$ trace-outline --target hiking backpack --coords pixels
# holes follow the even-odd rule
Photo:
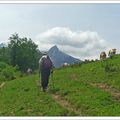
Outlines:
[[[45,56],[42,60],[42,68],[46,68],[51,69],[52,67],[52,62],[48,56],[46,58]]]

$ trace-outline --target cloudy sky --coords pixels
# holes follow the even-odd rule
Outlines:
[[[10,35],[16,32],[18,33],[20,37],[24,37],[32,38],[33,41],[37,44],[38,44],[40,50],[47,50],[52,47],[52,46],[57,45],[59,49],[66,53],[75,57],[83,59],[90,58],[99,58],[99,54],[101,51],[105,51],[111,48],[117,48],[119,53],[120,37],[120,4],[112,4],[108,3],[104,4],[94,4],[90,3],[84,4],[80,3],[78,4],[0,4],[0,43],[4,42],[8,42],[8,37],[9,39]]]

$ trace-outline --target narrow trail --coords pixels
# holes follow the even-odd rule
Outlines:
[[[109,92],[112,96],[116,98],[116,100],[119,100],[120,102],[120,91],[114,88],[112,88],[112,87],[102,83],[91,83],[91,84],[93,87],[97,87],[104,90],[104,91]]]
[[[4,82],[0,84],[0,88],[2,88],[5,84],[5,82]]]
[[[61,106],[63,107],[69,111],[74,112],[76,115],[81,116],[82,116],[81,113],[81,112],[82,111],[78,110],[66,100],[61,97],[60,95],[56,94],[52,94],[52,98]]]
[[[75,74],[71,74],[70,76],[71,80],[78,80],[78,75],[74,73]]]

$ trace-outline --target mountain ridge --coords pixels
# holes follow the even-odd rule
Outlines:
[[[60,50],[59,49],[56,45],[54,46],[53,47],[49,49],[48,54],[52,61],[55,67],[57,68],[61,67],[64,63],[72,64],[81,62],[82,61],[69,55],[65,53]]]
[[[0,48],[5,47],[5,44],[4,43],[0,43]]]

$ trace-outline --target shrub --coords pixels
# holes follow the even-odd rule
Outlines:
[[[0,81],[5,81],[5,76],[0,75]]]
[[[112,64],[106,64],[105,67],[105,71],[108,72],[116,72],[120,69],[118,67]]]
[[[0,70],[6,68],[8,65],[6,63],[2,62],[0,62]]]
[[[1,73],[1,75],[5,77],[6,80],[11,80],[15,79],[14,69],[12,67],[8,67],[4,69],[3,70]]]
[[[18,72],[18,68],[19,70],[18,66],[13,67],[3,62],[0,62],[0,81],[4,81],[16,79],[16,76],[19,76],[20,72]]]

